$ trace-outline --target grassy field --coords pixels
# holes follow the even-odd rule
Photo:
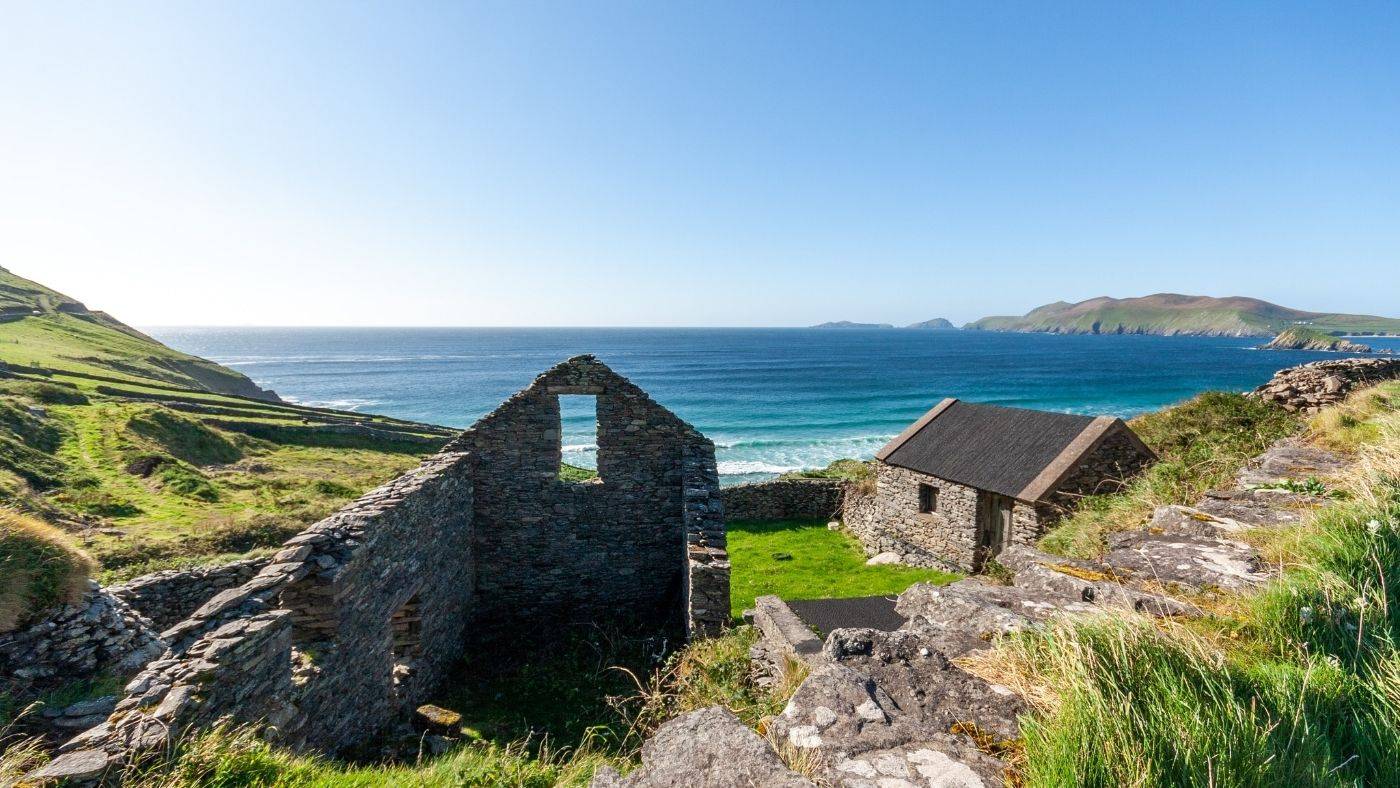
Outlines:
[[[731,609],[736,618],[761,595],[774,594],[786,599],[844,598],[899,593],[915,583],[923,581],[946,583],[958,578],[956,574],[896,565],[866,566],[865,555],[854,538],[844,532],[828,530],[824,521],[784,521],[763,523],[729,523],[728,528],[729,550],[732,567],[731,582]]]

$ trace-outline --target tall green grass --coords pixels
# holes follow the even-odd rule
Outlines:
[[[1400,568],[1400,410],[1371,409],[1361,434],[1370,436],[1345,484],[1350,496],[1312,514],[1302,525],[1258,535],[1284,570],[1282,577],[1259,592],[1220,606],[1215,616],[1186,624],[1165,623],[1125,614],[1061,621],[1043,630],[1020,635],[969,661],[970,669],[1014,687],[1032,701],[1035,711],[1023,720],[1024,751],[1020,770],[1027,786],[1265,786],[1400,785],[1400,586],[1394,576]]]
[[[1158,505],[1192,503],[1209,490],[1227,484],[1245,463],[1277,440],[1301,430],[1300,420],[1273,404],[1231,393],[1208,391],[1184,403],[1132,419],[1130,426],[1159,457],[1159,461],[1129,482],[1122,491],[1111,494],[1085,497],[1063,522],[1041,540],[1040,547],[1050,553],[1091,559],[1104,553],[1107,533],[1141,526]]]

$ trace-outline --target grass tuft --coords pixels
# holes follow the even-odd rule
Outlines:
[[[8,510],[0,509],[0,632],[13,630],[38,613],[60,603],[78,601],[86,590],[86,583],[95,567],[94,562],[59,530],[34,518]]]

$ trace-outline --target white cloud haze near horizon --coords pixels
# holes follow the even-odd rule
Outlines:
[[[0,264],[138,325],[803,325],[832,320],[897,323],[1021,313],[1048,301],[1170,292],[1254,296],[1295,308],[1400,316],[1400,5],[1356,4],[1345,11],[1237,3],[1187,9],[1109,4],[974,6],[515,4],[126,4],[6,3],[0,12]]]

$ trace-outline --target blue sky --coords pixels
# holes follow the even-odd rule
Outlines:
[[[0,263],[139,324],[396,325],[799,325],[834,319],[894,322],[1018,313],[1048,301],[1167,292],[1257,296],[1304,309],[1400,314],[1400,4],[990,3],[286,3],[0,4]]]

